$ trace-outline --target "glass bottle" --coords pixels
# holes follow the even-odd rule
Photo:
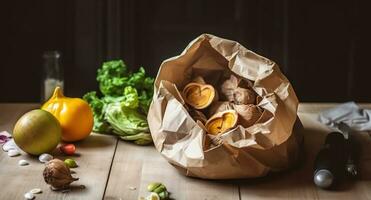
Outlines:
[[[48,100],[51,96],[53,93],[54,89],[58,86],[63,90],[64,84],[63,73],[63,69],[61,63],[61,56],[60,52],[56,51],[47,51],[43,53],[43,73],[42,88],[41,101],[44,102]]]

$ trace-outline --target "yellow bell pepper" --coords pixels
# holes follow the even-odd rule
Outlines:
[[[72,142],[76,141],[81,140],[89,136],[92,130],[93,124],[93,113],[88,103],[83,100],[79,98],[73,98],[65,97],[59,87],[56,87],[52,97],[42,106],[42,109],[47,111],[53,114],[57,118],[60,123],[62,130],[62,140],[68,142]]]

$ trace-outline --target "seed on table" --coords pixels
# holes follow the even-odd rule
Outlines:
[[[160,198],[158,194],[153,192],[150,192],[152,193],[148,196],[147,196],[146,200],[160,200]]]
[[[34,199],[35,198],[34,194],[33,194],[29,192],[28,192],[24,195],[25,199],[30,200]]]
[[[39,188],[35,188],[31,190],[30,189],[29,193],[36,194],[42,193],[42,190]]]
[[[65,159],[64,162],[69,168],[74,168],[78,167],[78,166],[75,160],[71,159]]]
[[[2,147],[3,151],[7,152],[12,149],[18,149],[17,145],[15,144],[14,139],[12,139],[10,140],[5,143],[4,143]]]
[[[10,149],[8,152],[8,156],[13,157],[21,155],[20,154],[20,152],[19,151],[14,149]]]
[[[29,162],[26,160],[19,160],[18,163],[19,166],[22,166],[29,165]]]
[[[59,147],[59,148],[61,152],[67,155],[74,155],[76,150],[76,148],[74,144],[65,144]]]
[[[42,153],[39,157],[39,161],[43,163],[45,163],[53,159],[53,156],[49,154],[45,153],[43,155]]]
[[[136,190],[136,187],[131,186],[127,188],[131,189],[129,190]]]

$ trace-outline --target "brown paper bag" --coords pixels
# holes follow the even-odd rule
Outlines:
[[[297,129],[301,125],[297,118],[298,100],[291,85],[275,63],[247,49],[238,43],[233,41],[224,39],[208,34],[203,34],[190,43],[180,55],[166,60],[162,63],[155,81],[155,92],[148,116],[148,122],[156,149],[175,167],[188,176],[210,179],[227,179],[257,177],[264,176],[270,171],[277,171],[286,169],[293,165],[298,157],[302,138]],[[233,73],[253,82],[253,90],[262,97],[258,105],[268,111],[268,115],[264,114],[265,120],[260,120],[251,127],[245,128],[240,125],[218,137],[207,134],[202,124],[191,117],[180,92],[186,84],[190,82],[191,78],[200,75],[209,83],[214,84],[222,75]]]

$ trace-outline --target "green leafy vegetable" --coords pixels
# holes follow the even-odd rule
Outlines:
[[[93,131],[99,132],[102,133],[109,133],[111,129],[110,125],[104,120],[105,108],[106,104],[100,99],[97,96],[95,91],[85,94],[83,97],[84,100],[87,101],[92,109],[94,118],[94,122]]]
[[[138,94],[136,89],[130,86],[126,86],[124,90],[124,97],[126,97],[126,99],[125,100],[121,102],[122,106],[127,107],[133,109],[139,108],[138,107],[139,105]]]
[[[126,85],[127,80],[129,79],[128,74],[129,76],[127,67],[122,60],[117,60],[119,61],[114,61],[104,62],[102,68],[98,69],[97,76],[97,80],[99,83],[100,91],[101,89],[102,94],[109,96],[120,96],[123,94],[123,90]]]
[[[96,92],[90,92],[84,95],[84,99],[88,102],[92,109],[94,114],[94,125],[93,130],[97,132],[106,133],[113,133],[125,140],[132,141],[140,145],[148,144],[152,142],[146,118],[153,94],[153,87],[154,79],[146,76],[144,68],[140,67],[138,71],[134,73],[130,72],[122,60],[114,60],[112,61],[104,62],[102,67],[97,71],[97,80],[99,84],[100,91],[103,95],[102,97],[98,97]]]
[[[143,132],[144,133],[139,133],[135,135],[122,136],[120,137],[124,140],[131,141],[135,141],[133,142],[139,145],[146,145],[152,143],[152,139],[150,134]]]
[[[146,116],[140,113],[135,109],[127,108],[129,107],[121,106],[124,104],[118,103],[113,103],[108,105],[106,112],[105,119],[112,125],[113,131],[117,134],[121,136],[130,135],[134,135],[141,132],[149,132],[148,124],[146,118]]]

